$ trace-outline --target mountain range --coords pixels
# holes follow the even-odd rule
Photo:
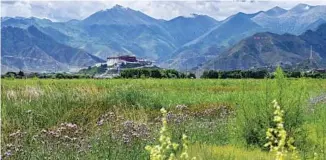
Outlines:
[[[48,70],[55,71],[59,71],[77,68],[100,62],[103,62],[103,60],[83,50],[74,48],[57,42],[52,38],[40,31],[35,27],[31,26],[26,29],[24,29],[8,26],[1,29],[2,40],[1,38],[2,45],[1,50],[2,70],[7,71],[13,70],[36,71],[40,72]]]
[[[97,12],[82,20],[72,20],[65,22],[54,22],[48,19],[16,17],[1,17],[2,49],[1,47],[2,56],[1,63],[3,71],[13,70],[40,71],[68,71],[102,62],[109,56],[129,54],[155,61],[158,65],[168,68],[173,68],[181,70],[187,70],[192,68],[205,66],[210,68],[208,64],[231,49],[238,46],[241,41],[255,34],[262,32],[268,32],[271,34],[294,34],[291,36],[298,36],[303,37],[307,30],[315,31],[320,25],[326,22],[326,6],[312,6],[304,4],[299,4],[288,11],[279,7],[275,7],[269,10],[250,14],[242,13],[241,12],[231,16],[222,21],[218,21],[208,16],[204,15],[193,14],[187,17],[181,16],[169,20],[155,19],[139,11],[117,5],[112,8]]]
[[[221,53],[215,58],[209,61],[202,66],[202,69],[229,70],[240,69],[244,70],[248,69],[265,67],[268,66],[285,65],[296,66],[306,61],[310,61],[311,63],[320,65],[316,67],[326,66],[326,23],[319,26],[319,28],[315,31],[309,30],[298,36],[285,33],[281,35],[269,32],[257,33],[239,42],[227,50]]]

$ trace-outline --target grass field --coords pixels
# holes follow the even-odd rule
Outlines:
[[[273,109],[271,102],[276,99],[285,112],[284,118],[285,126],[289,136],[293,137],[301,159],[326,159],[326,79],[290,79],[280,78],[257,80],[250,79],[244,80],[167,79],[143,79],[81,80],[40,80],[36,79],[18,80],[2,80],[1,87],[1,130],[1,154],[3,159],[125,159],[149,159],[149,153],[144,149],[146,145],[156,145],[161,125],[160,118],[161,118],[160,109],[164,107],[168,110],[167,118],[169,131],[174,141],[180,143],[183,132],[189,137],[189,155],[194,156],[198,159],[274,159],[274,155],[265,148],[267,128],[272,127]]]

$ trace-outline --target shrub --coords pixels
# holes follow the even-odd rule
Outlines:
[[[187,78],[191,78],[195,79],[196,77],[197,76],[193,73],[189,73],[187,76]]]
[[[264,149],[264,145],[266,142],[266,134],[265,130],[266,126],[274,126],[273,117],[268,113],[271,113],[273,109],[269,103],[275,98],[283,108],[285,112],[284,119],[287,123],[287,125],[283,127],[288,131],[288,135],[295,138],[300,141],[296,141],[296,146],[303,148],[306,140],[306,132],[303,128],[304,120],[304,116],[305,112],[304,107],[306,103],[305,101],[307,97],[306,87],[304,79],[300,79],[302,84],[296,85],[291,81],[286,79],[283,72],[281,68],[278,68],[275,73],[275,80],[265,79],[266,82],[262,88],[266,88],[259,93],[255,94],[249,93],[252,89],[251,85],[246,88],[246,84],[243,84],[243,90],[238,101],[237,114],[237,118],[239,133],[242,138],[247,145],[256,145]],[[251,98],[254,96],[256,98]]]

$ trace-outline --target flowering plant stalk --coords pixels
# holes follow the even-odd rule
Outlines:
[[[287,133],[284,127],[284,119],[283,121],[284,112],[278,104],[276,100],[275,100],[272,102],[275,109],[274,114],[273,122],[275,122],[276,126],[275,128],[268,128],[267,132],[266,133],[266,138],[268,139],[268,143],[265,144],[265,147],[269,147],[271,152],[275,152],[276,156],[275,160],[284,160],[285,155],[288,151],[286,147],[287,146],[289,150],[293,152],[292,158],[294,159],[298,159],[297,154],[296,147],[293,146],[294,139],[290,137],[288,141],[286,141],[287,137]]]
[[[189,157],[187,151],[188,147],[188,143],[187,136],[183,134],[183,139],[182,137],[183,145],[182,143],[183,149],[183,150],[180,157],[178,159],[175,154],[179,146],[179,144],[172,142],[171,143],[171,138],[169,135],[167,127],[167,119],[166,121],[167,111],[163,108],[160,110],[163,116],[162,119],[162,126],[160,132],[159,144],[154,146],[149,146],[148,144],[145,148],[150,154],[150,159],[153,160],[171,160],[182,159],[186,160],[190,158]],[[191,158],[194,159],[196,158]]]

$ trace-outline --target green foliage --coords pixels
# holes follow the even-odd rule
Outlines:
[[[191,73],[187,74],[182,73],[172,69],[166,69],[168,70],[160,69],[142,68],[138,69],[124,69],[121,73],[121,78],[196,78],[195,74]]]
[[[204,71],[202,76],[200,77],[202,78],[225,79],[229,78],[232,79],[250,78],[262,79],[268,76],[268,74],[267,70],[249,71],[236,70],[230,71],[217,71],[211,70],[209,71]]]
[[[87,69],[82,69],[77,73],[82,74],[93,75],[97,74],[101,74],[105,73],[107,69],[107,65],[105,64],[103,65],[101,65],[97,67],[98,66],[92,66],[94,67],[89,66]]]
[[[195,79],[196,77],[197,76],[193,73],[190,73],[186,75],[186,78],[191,78]],[[182,77],[181,76],[181,78],[182,78]]]
[[[266,133],[266,137],[268,141],[265,145],[265,147],[269,147],[271,152],[275,152],[275,160],[282,160],[286,157],[287,151],[292,151],[295,158],[296,160],[297,158],[296,152],[295,154],[296,149],[293,145],[294,140],[292,137],[288,137],[287,132],[284,128],[285,123],[283,119],[284,113],[284,112],[275,100],[273,102],[273,107],[275,108],[273,120],[275,126],[272,128],[268,128],[268,129]]]
[[[19,71],[17,75],[18,76],[22,78],[26,76],[25,75],[23,71]]]
[[[326,79],[326,73],[312,72],[308,72],[310,73],[305,72],[304,74],[303,72],[303,77],[314,78],[319,78]]]
[[[251,78],[258,79],[262,79],[267,77],[270,78],[274,78],[274,75],[266,70],[242,70],[222,71],[218,71],[210,70],[208,71],[204,71],[201,77],[202,78],[221,79],[228,79],[226,78],[232,79]],[[289,78],[299,78],[303,77],[312,78],[326,78],[326,73],[316,72],[308,72],[290,71],[286,71],[284,75]]]
[[[209,71],[204,71],[202,76],[200,77],[203,78],[217,78],[215,79],[219,78],[219,72],[211,70]]]
[[[284,119],[287,123],[284,128],[288,131],[289,136],[293,137],[299,141],[296,141],[296,146],[301,147],[300,149],[304,149],[304,145],[306,142],[306,132],[303,128],[303,126],[305,119],[304,115],[306,111],[304,109],[306,102],[307,97],[308,99],[307,88],[304,78],[299,80],[299,84],[295,84],[294,82],[287,79],[286,78],[281,68],[277,68],[275,75],[275,81],[271,81],[267,79],[264,85],[260,87],[264,89],[258,94],[251,94],[250,92],[246,92],[247,88],[246,83],[242,84],[243,86],[243,91],[240,95],[240,99],[239,106],[237,109],[237,117],[240,131],[239,132],[244,139],[246,144],[251,145],[256,145],[262,148],[266,142],[265,135],[265,130],[266,126],[273,126],[273,117],[268,113],[272,113],[272,108],[269,103],[271,100],[276,99],[283,108],[285,112]]]
[[[221,80],[203,79],[198,80],[182,79],[112,79],[108,80],[78,79],[28,79],[2,80],[1,87],[1,112],[2,124],[1,145],[2,159],[148,159],[150,154],[143,148],[147,145],[155,146],[161,125],[159,108],[168,108],[167,118],[171,142],[182,144],[182,132],[188,136],[187,140],[188,156],[200,159],[269,159],[274,155],[267,152],[266,143],[266,128],[275,128],[274,116],[272,114],[275,109],[270,102],[276,99],[284,111],[283,117],[284,125],[288,137],[292,137],[296,140],[292,143],[297,147],[298,155],[301,159],[311,159],[315,156],[321,159],[326,159],[326,131],[325,127],[326,119],[326,104],[323,98],[326,88],[325,79],[317,79],[303,78],[297,79],[287,78],[282,71],[278,70],[275,74],[275,79],[225,79]],[[77,126],[75,130],[64,131],[67,126],[61,127],[66,123]],[[175,153],[176,157],[181,156],[182,152],[180,147]],[[37,74],[39,78],[50,74]],[[143,75],[149,73],[144,71]],[[66,76],[63,72],[61,76]]]
[[[17,76],[18,75],[14,72],[7,72],[4,76],[4,78],[13,79],[15,79]]]
[[[17,73],[13,72],[8,72],[4,75],[2,75],[2,78],[13,79],[17,78],[18,79],[27,78],[31,78],[48,79],[83,79],[92,78],[92,76],[90,75],[84,74],[66,73],[33,73],[35,72],[29,73],[25,73],[21,71]]]

